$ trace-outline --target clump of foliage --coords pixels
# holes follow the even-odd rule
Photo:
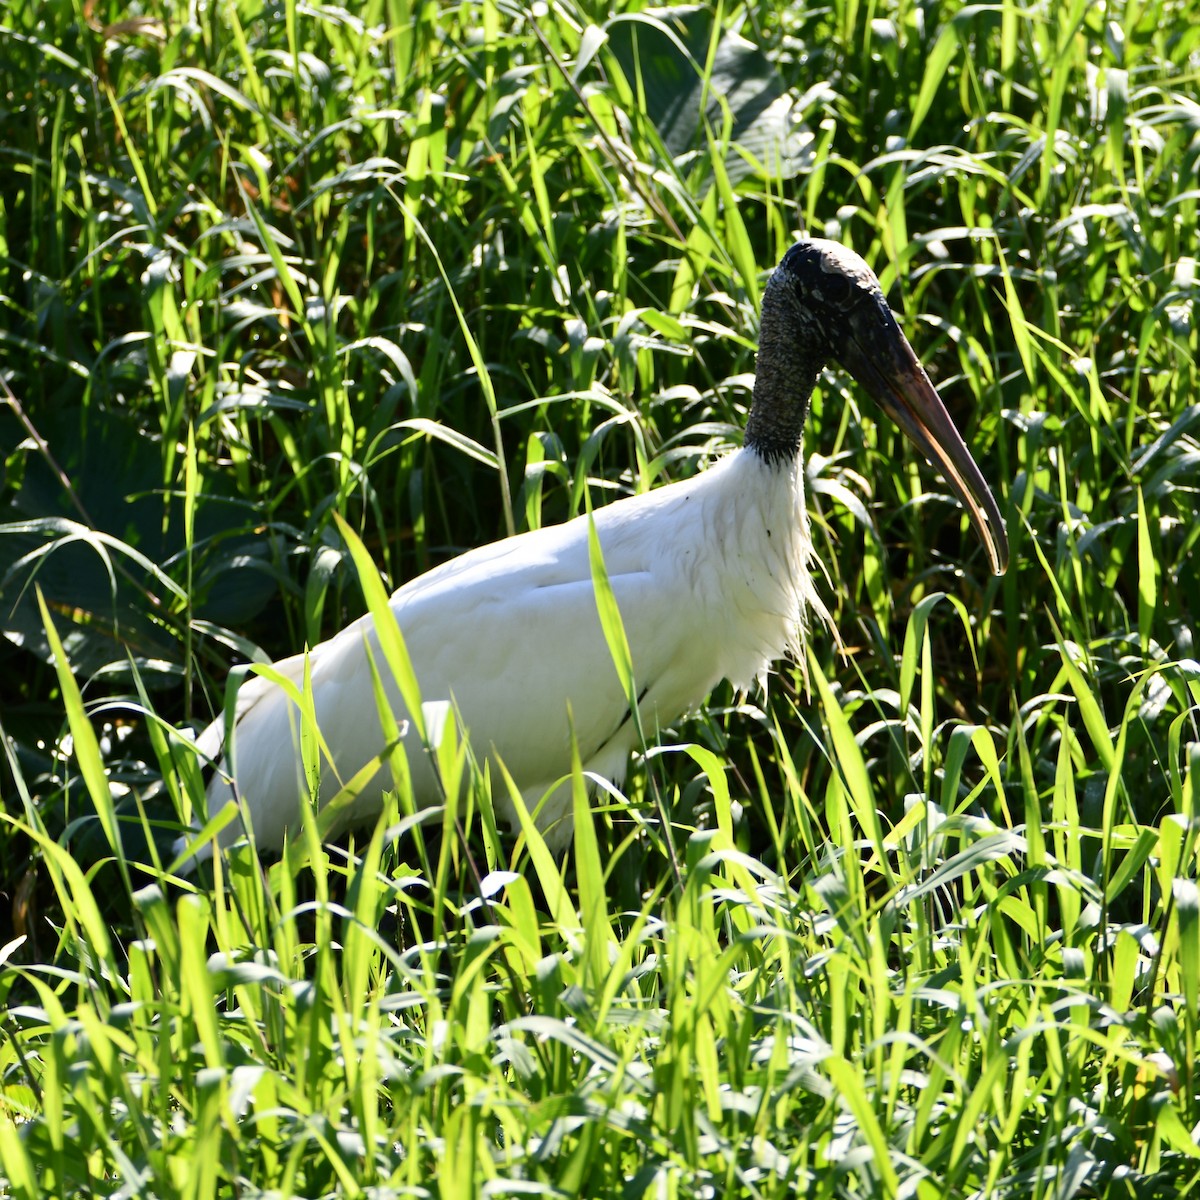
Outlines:
[[[1196,275],[1199,31],[1183,3],[777,6],[751,1],[673,10],[569,0],[538,6],[369,0],[358,7],[157,4],[136,15],[107,0],[46,0],[0,13],[0,741],[0,892],[12,935],[0,938],[0,1181],[10,1194],[708,1194],[759,1196],[1179,1196],[1199,1178],[1197,788],[1200,737]],[[840,377],[827,376],[814,402],[806,474],[837,636],[815,628],[805,662],[783,667],[766,697],[720,693],[609,802],[577,796],[579,839],[566,864],[488,823],[487,788],[450,737],[442,748],[447,804],[415,814],[400,794],[378,827],[326,849],[314,824],[272,865],[241,849],[201,882],[170,877],[167,846],[203,801],[202,773],[186,735],[223,709],[230,665],[313,645],[362,610],[378,583],[351,559],[360,542],[392,586],[462,550],[697,471],[741,436],[762,280],[799,229],[847,241],[872,262],[1007,511],[1013,566],[999,581],[940,483]]]

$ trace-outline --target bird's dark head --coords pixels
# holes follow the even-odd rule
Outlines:
[[[817,367],[831,359],[843,367],[939,469],[965,507],[988,552],[993,571],[1001,575],[1007,567],[1008,547],[1004,523],[993,495],[924,370],[897,323],[874,273],[860,256],[840,244],[822,239],[808,239],[791,247],[780,262],[764,297],[759,369],[764,370],[764,354],[785,338],[802,344],[804,358]]]
[[[840,345],[848,335],[849,324],[883,316],[892,319],[878,279],[864,260],[853,251],[841,244],[823,239],[808,239],[791,247],[780,262],[776,274],[785,278],[795,292],[796,300],[815,336],[823,337],[830,357],[837,358]]]

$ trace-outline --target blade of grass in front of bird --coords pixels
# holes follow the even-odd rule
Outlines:
[[[411,721],[423,744],[428,744],[419,687],[403,636],[376,567],[361,540],[341,516],[335,514],[336,524],[349,549],[383,654],[407,711],[407,719]]]
[[[609,652],[611,660],[625,695],[636,736],[636,744],[644,754],[649,750],[640,712],[640,698],[634,673],[632,655],[617,601],[605,566],[602,548],[588,494],[588,533],[589,561],[598,618]],[[650,781],[665,843],[674,868],[678,873],[678,863],[673,839],[670,835],[671,821],[662,793],[650,774]]]
[[[640,721],[637,690],[631,653],[624,626],[604,562],[603,554],[593,516],[589,516],[588,542],[590,567],[599,622],[608,648],[610,657],[625,695],[631,718],[634,722],[640,744],[645,748],[645,741]]]
[[[442,815],[437,810],[428,808],[418,811],[412,785],[411,770],[403,740],[405,731],[396,718],[369,641],[365,646],[375,705],[384,739],[384,748],[380,756],[381,762],[386,763],[391,773],[400,811],[405,815],[404,827],[413,837],[426,879],[433,880],[434,874],[423,827],[426,819]],[[334,809],[343,802],[343,792],[346,804],[352,804],[377,769],[373,762],[366,764],[330,803]]]
[[[572,729],[571,746],[571,779],[573,814],[573,851],[579,900],[579,911],[588,972],[587,976],[589,988],[599,992],[610,969],[610,948],[614,942],[609,914],[605,878],[594,824],[595,816],[591,808],[587,784],[584,777],[576,739]]]
[[[553,920],[560,929],[572,936],[579,932],[580,924],[556,862],[527,807],[524,798],[503,763],[499,762],[496,767],[500,777],[500,785],[506,788],[521,830],[526,842],[526,847]],[[552,790],[563,784],[559,781]]]

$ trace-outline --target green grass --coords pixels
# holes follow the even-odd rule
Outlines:
[[[358,7],[82,3],[10,0],[0,8],[0,718],[0,892],[12,933],[0,934],[0,1191],[13,1195],[569,1195],[1178,1197],[1200,1182],[1198,775],[1200,760],[1197,285],[1200,28],[1186,3],[781,6],[740,0],[674,29],[729,104],[668,124],[664,41],[636,4],[554,3],[535,25],[523,5],[370,0]],[[277,864],[238,850],[202,885],[170,880],[155,859],[203,796],[185,737],[223,707],[228,668],[324,638],[377,595],[337,517],[393,586],[462,550],[696,471],[741,437],[764,274],[801,229],[845,240],[872,262],[1007,512],[1013,566],[999,581],[943,485],[836,374],[818,390],[806,447],[812,513],[839,637],[814,629],[805,663],[781,666],[766,698],[721,692],[631,776],[625,797],[582,808],[568,862],[494,827],[488,790],[451,737],[441,746],[448,804],[419,814],[400,793],[378,828],[323,848],[315,821]],[[762,148],[785,94],[802,120],[780,169],[756,169],[729,142]]]

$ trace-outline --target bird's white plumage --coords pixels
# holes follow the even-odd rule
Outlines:
[[[636,732],[597,614],[588,549],[588,516],[469,552],[400,588],[390,602],[407,645],[424,702],[449,701],[456,706],[478,758],[501,758],[532,810],[570,767],[570,710],[584,769],[620,782]],[[811,547],[804,507],[802,464],[771,466],[749,450],[738,450],[694,478],[604,507],[593,516],[606,567],[630,645],[643,727],[649,737],[695,705],[723,678],[748,688],[773,661],[797,646],[806,611],[824,612],[809,580]],[[297,710],[282,688],[264,676],[244,683],[238,695],[233,779],[260,846],[279,846],[286,832],[297,833],[305,788],[301,774]],[[383,739],[366,657],[367,638],[384,677],[389,677],[368,615],[308,653],[318,726],[335,759],[323,772],[320,795],[325,800],[383,749]],[[406,746],[417,803],[434,803],[441,797],[433,768],[410,725]],[[555,847],[571,836],[569,789],[563,787],[541,807],[537,822]],[[343,817],[343,825],[367,820],[379,811],[392,774],[383,767]],[[235,798],[227,767],[209,786],[209,813]],[[215,758],[224,733],[219,723],[202,734],[201,749]],[[274,667],[299,686],[303,677],[303,655]],[[407,715],[393,682],[388,695],[399,722]],[[514,820],[511,801],[496,788],[499,815]],[[224,842],[242,832],[237,820],[225,829]]]
[[[764,291],[754,394],[743,447],[695,478],[615,503],[595,514],[595,526],[632,654],[642,730],[650,737],[699,702],[721,678],[745,689],[788,649],[796,650],[807,614],[824,613],[810,579],[811,546],[804,506],[801,442],[813,387],[827,361],[838,361],[941,469],[984,539],[994,570],[1003,572],[1008,558],[1003,518],[988,486],[886,303],[878,282],[860,257],[836,243],[809,238],[788,249]],[[564,786],[542,799],[570,771],[572,726],[585,770],[619,782],[637,734],[598,616],[590,562],[587,516],[465,554],[398,590],[390,603],[407,645],[424,703],[455,706],[479,761],[502,760],[553,846],[570,838],[571,791]],[[309,793],[302,777],[298,714],[285,689],[264,676],[242,686],[236,707],[235,740],[208,790],[209,813],[236,802],[262,846],[276,847],[297,828]],[[364,617],[308,655],[318,728],[333,757],[324,766],[318,799],[323,803],[386,750],[367,654],[382,662],[371,619]],[[417,804],[434,804],[442,797],[433,767],[411,724],[404,742]],[[378,813],[392,773],[381,767],[341,815],[343,825],[364,821]],[[306,667],[302,656],[279,663],[276,671],[299,687]],[[214,758],[222,753],[222,725],[202,734],[201,749]],[[398,726],[407,716],[395,683],[387,682],[389,700]],[[515,817],[503,786],[495,791],[500,816]],[[221,837],[227,843],[242,830],[234,821]]]

